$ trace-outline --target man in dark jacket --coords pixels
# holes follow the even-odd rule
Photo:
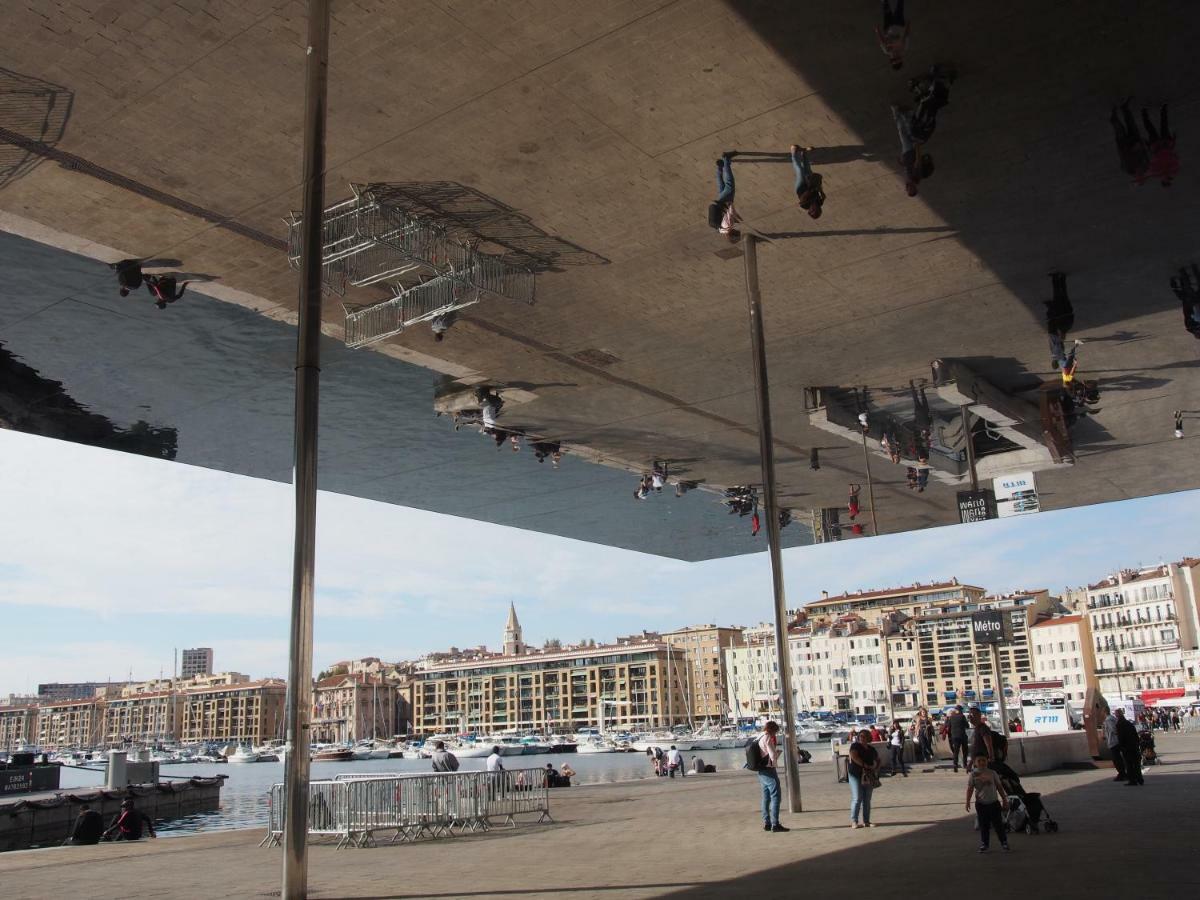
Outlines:
[[[1141,752],[1139,736],[1136,726],[1125,717],[1125,710],[1119,706],[1116,710],[1118,743],[1125,765],[1127,779],[1126,786],[1134,786],[1144,784],[1141,766]]]
[[[120,841],[134,841],[142,838],[143,825],[148,832],[150,838],[157,838],[152,823],[146,814],[136,809],[132,798],[128,798],[122,802],[120,812],[104,835]]]
[[[967,721],[960,704],[948,713],[946,720],[947,735],[955,772],[958,771],[959,756],[961,752],[963,766],[967,768],[968,740],[968,734]]]
[[[103,820],[99,812],[95,811],[87,804],[83,804],[72,830],[70,842],[77,845],[93,845],[99,843],[104,832]]]

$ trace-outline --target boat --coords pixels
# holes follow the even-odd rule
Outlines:
[[[343,747],[327,747],[319,748],[311,757],[312,761],[317,762],[346,762],[354,760],[354,755],[351,749]]]
[[[598,736],[594,736],[582,741],[576,742],[576,752],[583,754],[600,753],[612,753],[619,752],[619,748],[615,742]]]
[[[254,752],[249,746],[243,745],[237,748],[233,753],[227,756],[228,763],[256,763],[261,761],[261,754]]]
[[[578,748],[577,740],[569,736],[560,734],[550,734],[547,739],[550,747],[549,753],[568,753],[577,752]]]

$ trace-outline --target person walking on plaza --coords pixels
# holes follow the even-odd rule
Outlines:
[[[953,763],[954,771],[958,772],[959,754],[961,750],[963,767],[966,767],[968,762],[967,758],[968,742],[967,736],[968,724],[961,705],[956,705],[947,715],[945,723],[946,727],[946,734],[950,748]]]
[[[994,829],[1004,852],[1009,850],[1003,817],[1001,811],[1008,806],[1008,799],[999,775],[988,767],[989,758],[985,755],[974,756],[968,775],[965,808],[970,811],[972,794],[975,798],[976,812],[980,844],[978,852],[983,853],[989,850],[991,830]]]
[[[893,8],[891,0],[881,0],[883,18],[882,27],[876,26],[875,31],[881,49],[888,59],[893,70],[899,70],[903,65],[903,58],[907,48],[910,30],[904,14],[904,0],[896,0]]]
[[[1124,760],[1120,745],[1120,740],[1118,732],[1118,720],[1115,712],[1111,710],[1102,725],[1103,736],[1111,756],[1115,773],[1114,781],[1126,781],[1126,776]]]
[[[1117,732],[1119,745],[1125,766],[1126,782],[1127,786],[1135,786],[1144,784],[1141,763],[1141,751],[1140,738],[1136,726],[1126,718],[1124,708],[1118,708],[1116,712],[1117,720]]]
[[[908,778],[907,768],[903,757],[905,733],[897,720],[892,723],[889,739],[889,746],[892,778],[896,774],[897,766],[899,766],[902,776]]]
[[[452,772],[459,770],[459,762],[452,752],[446,749],[445,742],[440,740],[435,743],[435,749],[432,755],[432,767],[434,772]]]
[[[1176,148],[1176,136],[1169,128],[1167,103],[1161,105],[1159,126],[1156,128],[1151,119],[1148,110],[1143,108],[1142,117],[1149,148],[1149,164],[1144,174],[1136,180],[1139,184],[1146,180],[1153,178],[1159,178],[1163,187],[1169,187],[1180,170],[1180,163]]]
[[[852,741],[849,748],[848,777],[851,791],[850,824],[852,828],[860,828],[860,813],[863,827],[874,827],[871,821],[871,798],[873,789],[878,783],[878,775],[881,764],[879,754],[871,744],[872,734],[864,729],[852,735]]]
[[[814,148],[810,147],[801,148],[794,143],[790,149],[790,157],[795,173],[795,191],[800,207],[805,210],[812,219],[820,218],[826,196],[822,188],[823,177],[813,172],[808,154]]]
[[[68,842],[77,845],[94,845],[99,843],[105,831],[101,814],[91,808],[89,804],[82,804],[74,825]]]
[[[756,743],[758,754],[759,766],[756,770],[762,794],[762,815],[764,831],[775,832],[786,832],[791,830],[780,824],[779,815],[781,791],[777,768],[779,751],[777,738],[780,728],[776,721],[768,721],[764,727],[764,731]]]
[[[734,153],[728,150],[717,162],[717,178],[718,196],[709,206],[709,224],[728,238],[731,243],[736,243],[741,236],[735,225],[741,221],[734,207],[735,185],[731,160]]]
[[[967,718],[972,729],[970,741],[970,758],[972,759],[977,756],[985,756],[990,759],[997,759],[994,743],[992,730],[979,708],[973,706],[968,711]],[[968,759],[968,765],[973,765]]]
[[[1121,171],[1138,179],[1139,183],[1144,179],[1149,165],[1149,152],[1141,135],[1139,128],[1129,107],[1128,97],[1120,106],[1121,115],[1118,117],[1118,108],[1115,104],[1111,109],[1110,120],[1116,141]]]
[[[152,822],[146,814],[136,809],[132,798],[128,798],[122,801],[120,811],[110,826],[104,833],[105,837],[119,841],[135,841],[141,839],[144,826],[150,838],[157,838]]]

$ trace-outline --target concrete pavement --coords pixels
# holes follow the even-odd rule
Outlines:
[[[849,787],[834,783],[828,760],[805,766],[801,778],[806,812],[782,817],[789,834],[763,833],[759,819],[757,781],[747,772],[576,788],[553,793],[554,824],[409,845],[340,851],[320,845],[311,852],[310,896],[367,900],[387,898],[504,898],[538,896],[585,898],[709,898],[889,890],[896,884],[942,890],[948,878],[973,892],[981,879],[991,895],[1050,894],[1070,900],[1132,895],[1148,898],[1184,897],[1198,886],[1191,827],[1200,786],[1200,735],[1167,735],[1157,740],[1165,764],[1148,769],[1145,788],[1131,790],[1112,781],[1111,769],[1062,771],[1024,778],[1026,790],[1042,792],[1047,809],[1062,828],[1057,834],[1012,835],[1012,853],[979,856],[971,817],[963,812],[964,778],[946,771],[916,771],[908,778],[886,778],[873,803],[876,828],[851,830],[848,824]],[[121,844],[0,854],[0,877],[10,898],[54,896],[238,898],[273,895],[279,884],[280,851],[259,849],[260,830]]]

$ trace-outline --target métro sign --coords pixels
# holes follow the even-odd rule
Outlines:
[[[1011,630],[1009,617],[1005,613],[998,611],[980,611],[972,614],[971,619],[972,633],[976,644],[1000,644],[1009,642],[1011,638]]]

